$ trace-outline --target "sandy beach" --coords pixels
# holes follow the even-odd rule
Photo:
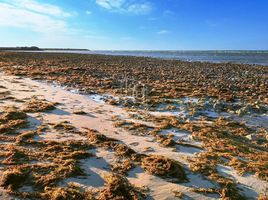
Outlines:
[[[268,148],[268,67],[239,64],[187,62],[140,57],[44,53],[0,53],[0,162],[1,185],[0,199],[119,199],[266,199],[268,192]]]

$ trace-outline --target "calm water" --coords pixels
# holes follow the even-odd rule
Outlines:
[[[159,58],[172,59],[188,61],[214,62],[218,63],[222,62],[244,63],[249,64],[268,65],[268,51],[92,51],[95,53],[105,54],[112,55],[126,55],[139,56],[154,57]]]
[[[45,51],[48,52],[61,52],[89,54],[94,54],[117,55],[140,56],[160,58],[168,59],[172,59],[188,61],[214,62],[216,63],[225,62],[241,63],[250,64],[264,65],[268,66],[268,51]]]

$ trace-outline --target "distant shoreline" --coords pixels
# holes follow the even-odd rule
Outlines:
[[[0,51],[38,51],[36,52],[41,51],[91,51],[88,49],[81,49],[65,48],[41,48],[33,46],[34,47],[0,47]]]
[[[191,62],[214,63],[227,63],[242,64],[255,65],[268,66],[268,51],[264,50],[260,51],[261,50],[247,50],[239,51],[241,50],[211,51],[165,51],[125,51],[113,50],[109,51],[99,50],[77,49],[72,49],[46,48],[33,50],[27,49],[28,50],[22,49],[17,49],[13,48],[12,50],[6,50],[1,52],[17,52],[36,53],[52,53],[81,54],[88,55],[86,54],[92,55],[96,54],[96,55],[119,56],[125,56],[144,57],[161,59],[166,60],[177,60]],[[0,53],[1,49],[0,47]]]

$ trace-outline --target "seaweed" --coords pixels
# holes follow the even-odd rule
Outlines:
[[[98,199],[100,200],[104,200],[109,199],[114,200],[118,199],[125,200],[137,200],[144,199],[145,195],[139,190],[130,184],[128,180],[124,177],[120,175],[116,174],[105,174],[104,177],[104,179],[106,183],[104,189],[101,191],[100,192]]]
[[[15,190],[19,188],[19,187],[23,185],[26,180],[28,176],[29,171],[21,167],[22,168],[11,168],[8,170],[4,171],[2,175],[0,184],[1,186],[10,190]]]
[[[33,98],[33,99],[25,103],[25,106],[23,110],[25,112],[31,112],[29,113],[38,112],[43,112],[50,111],[55,109],[55,105],[57,104],[43,100],[38,100],[40,99]]]
[[[188,181],[186,174],[181,164],[177,161],[161,156],[151,155],[153,156],[149,156],[142,159],[142,167],[151,174],[152,174],[166,178],[173,179],[174,179],[175,182],[184,182]]]

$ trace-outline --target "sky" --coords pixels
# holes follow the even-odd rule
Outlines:
[[[0,46],[36,46],[44,48],[85,48],[93,50],[268,50],[268,0],[0,0]]]

